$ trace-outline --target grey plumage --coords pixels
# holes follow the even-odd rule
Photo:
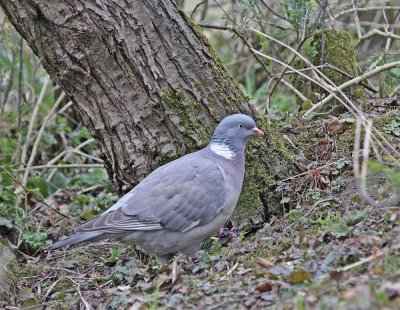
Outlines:
[[[225,118],[217,127],[209,144],[206,148],[184,156],[159,168],[154,171],[109,209],[91,220],[77,227],[72,235],[46,248],[50,250],[87,241],[95,241],[107,238],[111,238],[135,244],[145,252],[156,254],[160,263],[166,263],[175,253],[182,252],[188,255],[194,255],[202,241],[214,234],[221,228],[233,212],[240,194],[244,173],[244,149],[247,138],[254,135],[263,135],[262,131],[256,128],[254,120],[244,114],[236,114]]]

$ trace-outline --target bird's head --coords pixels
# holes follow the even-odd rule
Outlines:
[[[257,128],[254,120],[250,117],[246,115],[242,114],[235,114],[227,117],[222,120],[215,130],[212,138],[209,145],[212,151],[214,147],[215,150],[226,148],[227,147],[232,154],[231,156],[227,155],[226,157],[236,157],[237,154],[243,153],[245,145],[247,139],[253,136],[263,136],[264,132]]]

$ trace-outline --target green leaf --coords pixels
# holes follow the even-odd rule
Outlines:
[[[80,215],[83,219],[88,220],[90,220],[94,215],[91,208],[86,206],[85,206],[82,211]]]
[[[35,250],[40,248],[46,244],[47,236],[48,235],[44,232],[32,232],[28,231],[23,233],[23,238],[26,244],[27,244]]]
[[[0,186],[0,202],[2,202],[6,204],[8,206],[15,206],[18,200],[18,198],[16,194],[15,195],[15,191],[14,187],[6,187]]]
[[[41,176],[33,176],[28,179],[28,183],[27,184],[29,189],[35,190],[33,189],[38,189],[43,197],[47,197],[49,194],[49,190],[47,182],[44,180],[43,180]]]
[[[116,262],[119,258],[120,255],[124,253],[126,249],[123,247],[118,247],[120,248],[115,248],[111,250],[111,256],[104,261],[107,263],[112,263]]]
[[[302,269],[301,269],[291,272],[288,278],[288,282],[291,284],[296,284],[303,283],[303,282],[311,280],[311,275],[306,271]]]
[[[68,184],[67,179],[63,173],[59,171],[57,171],[53,176],[51,179],[51,184],[56,188],[66,188]]]

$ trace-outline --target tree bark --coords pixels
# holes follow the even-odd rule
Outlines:
[[[61,0],[57,1],[37,0],[0,0],[1,5],[10,20],[42,62],[51,79],[59,85],[73,101],[76,111],[97,142],[110,177],[120,193],[125,192],[161,164],[206,145],[217,123],[226,115],[239,112],[253,114],[237,84],[232,79],[199,29],[169,0]],[[260,163],[250,176],[260,175],[257,182],[263,192],[267,183],[266,175],[274,174],[276,169],[256,158],[250,158]],[[263,213],[263,205],[258,192],[247,195],[254,197],[253,204],[257,214]],[[262,153],[266,151],[265,144],[258,143],[256,147]]]

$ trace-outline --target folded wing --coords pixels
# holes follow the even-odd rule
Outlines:
[[[198,152],[181,158],[156,170],[152,173],[130,192],[125,195],[117,204],[102,214],[75,229],[75,233],[94,231],[101,231],[109,233],[120,233],[125,231],[144,230],[155,230],[165,228],[172,231],[187,231],[199,225],[204,225],[213,219],[224,207],[228,198],[224,176],[220,167],[212,160],[199,156]]]

